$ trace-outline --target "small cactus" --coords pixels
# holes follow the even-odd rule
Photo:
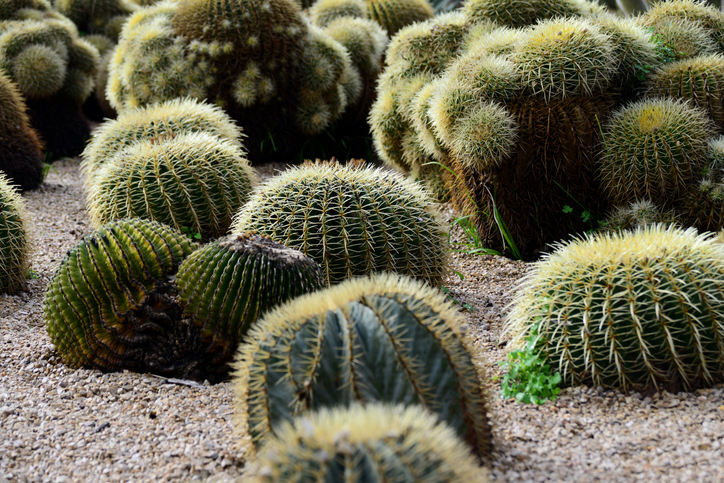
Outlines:
[[[319,266],[300,252],[275,242],[269,238],[252,233],[239,235],[231,235],[215,241],[194,252],[180,265],[176,279],[180,301],[184,308],[184,316],[203,332],[204,338],[213,339],[217,345],[224,347],[217,352],[228,358],[254,322],[271,308],[292,298],[323,287],[322,274]]]
[[[442,483],[451,482],[481,483],[488,481],[486,469],[480,467],[468,448],[449,427],[419,406],[406,407],[371,404],[365,407],[357,405],[350,408],[325,409],[311,414],[300,416],[280,430],[278,436],[267,443],[256,461],[257,474],[251,476],[253,483],[284,483],[300,481],[311,483],[359,483],[371,481],[391,481],[409,483],[426,481]]]
[[[643,17],[652,20],[670,21],[676,19],[682,19],[698,23],[702,27],[711,35],[716,42],[721,53],[724,53],[724,14],[715,7],[702,1],[696,0],[669,0],[665,1],[652,3],[650,7]]]
[[[535,24],[540,21],[562,17],[587,16],[599,10],[594,3],[583,0],[468,0],[463,7],[463,11],[471,22],[478,22],[493,21],[500,26],[513,27],[524,27]]]
[[[30,244],[26,224],[27,215],[25,211],[25,203],[11,182],[4,174],[0,173],[0,293],[14,293],[21,288],[27,276],[29,261]]]
[[[248,342],[240,348],[235,386],[238,402],[239,423],[243,427],[247,426],[254,442],[259,445],[294,417],[309,410],[360,403],[420,404],[436,414],[471,445],[472,451],[485,458],[490,453],[490,432],[481,380],[461,328],[459,316],[441,292],[405,277],[384,274],[366,278],[357,278],[326,290],[299,297],[269,313],[250,332]]]
[[[122,25],[129,16],[140,8],[134,0],[54,0],[54,5],[57,10],[74,22],[80,31],[93,34],[103,34],[112,39],[117,40]]]
[[[234,232],[256,231],[303,253],[321,265],[327,284],[335,284],[347,278],[376,272],[387,271],[405,274],[425,280],[433,284],[440,284],[447,268],[446,236],[431,199],[420,187],[397,174],[362,166],[344,167],[332,162],[290,169],[261,186],[236,216],[232,228]]]
[[[119,151],[96,172],[87,193],[88,211],[93,224],[98,226],[116,219],[136,217],[155,220],[180,229],[187,229],[207,239],[224,235],[230,226],[233,216],[248,199],[258,178],[238,145],[204,132],[195,132],[167,138],[141,140]]]
[[[649,200],[643,200],[632,202],[625,206],[619,206],[614,208],[608,215],[601,224],[599,231],[606,232],[617,232],[625,230],[633,230],[639,228],[643,228],[659,224],[664,224],[668,225],[672,224],[679,223],[679,217],[673,210],[663,210],[654,204]]]
[[[520,347],[531,333],[535,330],[535,347],[542,358],[559,372],[565,385],[580,384],[627,389],[693,387],[708,386],[724,380],[724,346],[721,335],[724,328],[724,246],[691,228],[685,231],[677,227],[657,225],[628,231],[588,236],[558,246],[554,252],[537,262],[519,287],[506,322],[506,330],[512,338],[512,347]]]

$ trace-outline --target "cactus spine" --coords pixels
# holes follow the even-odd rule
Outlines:
[[[29,261],[30,244],[26,224],[27,217],[23,200],[11,182],[4,174],[0,173],[0,293],[13,293],[20,289],[26,279]]]

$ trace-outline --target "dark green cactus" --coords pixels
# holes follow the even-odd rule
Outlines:
[[[406,277],[385,274],[366,278],[357,278],[326,290],[302,296],[269,313],[250,331],[248,343],[240,347],[235,388],[241,427],[249,431],[255,443],[260,444],[294,417],[309,410],[360,403],[420,404],[436,414],[469,443],[473,451],[481,457],[488,457],[491,448],[490,432],[481,377],[469,349],[469,341],[463,333],[460,318],[441,292]]]
[[[103,34],[116,41],[120,31],[118,23],[126,20],[129,16],[140,8],[138,4],[131,0],[54,0],[54,6],[60,13],[72,20],[80,31],[93,34]]]
[[[697,23],[707,31],[715,41],[718,47],[719,53],[724,53],[724,14],[712,5],[702,1],[694,0],[668,0],[660,2],[652,2],[650,7],[643,16],[646,19],[652,20],[669,21],[677,19],[681,19]]]
[[[379,23],[388,33],[390,37],[394,36],[398,31],[407,26],[414,23],[421,22],[431,19],[436,15],[428,0],[365,0],[368,10],[369,17]]]
[[[26,215],[24,201],[8,178],[0,171],[0,293],[13,293],[21,288],[27,276],[29,261],[30,244],[26,224]]]
[[[481,468],[466,446],[449,427],[419,406],[411,407],[370,404],[365,407],[359,406],[323,410],[299,417],[279,430],[279,435],[268,442],[257,459],[257,470],[250,475],[254,483],[285,483],[303,481],[309,483],[360,483],[374,481],[393,481],[399,483],[409,483],[426,481],[442,483],[453,482],[479,483],[488,482],[487,470]]]
[[[269,236],[276,241],[301,251],[321,265],[327,284],[334,284],[350,277],[385,271],[406,274],[436,284],[441,284],[447,268],[447,237],[433,205],[432,199],[417,185],[397,174],[365,166],[343,167],[336,163],[323,163],[290,169],[261,186],[234,219],[233,233],[252,231]]]
[[[194,132],[167,138],[140,140],[119,151],[98,170],[92,179],[87,194],[88,211],[94,225],[98,226],[116,219],[134,217],[156,220],[179,229],[187,229],[207,239],[223,236],[231,225],[232,217],[248,199],[257,180],[256,172],[249,164],[238,145],[205,132]]]
[[[561,374],[564,384],[643,389],[649,388],[670,389],[682,386],[687,389],[715,384],[724,380],[724,342],[721,335],[724,330],[724,246],[691,228],[685,231],[679,228],[658,225],[623,232],[589,236],[558,246],[554,252],[537,262],[518,290],[506,323],[506,330],[512,338],[511,347],[520,347],[535,330],[535,347],[544,361]]]
[[[322,272],[318,264],[297,251],[275,242],[269,238],[251,233],[239,235],[230,235],[207,245],[192,254],[180,265],[176,279],[180,301],[184,308],[184,316],[202,331],[204,338],[213,339],[220,348],[219,354],[229,357],[255,321],[267,311],[291,298],[319,289],[323,286]]]
[[[583,0],[468,0],[463,7],[463,11],[468,19],[473,23],[478,22],[493,21],[500,26],[515,27],[523,27],[535,24],[539,21],[562,17],[587,16],[602,9],[594,3]]]
[[[365,0],[320,0],[315,2],[307,11],[309,17],[313,23],[320,27],[325,28],[333,21],[340,18],[356,18],[365,19],[369,18],[367,4]]]
[[[181,319],[183,307],[178,303],[172,278],[182,260],[197,247],[185,234],[157,222],[140,220],[119,220],[104,226],[84,237],[65,256],[45,292],[43,307],[48,334],[64,362],[73,367],[88,367],[108,371],[125,369],[200,379],[213,372],[213,368],[205,367],[206,355],[200,334],[193,331],[190,323]]]

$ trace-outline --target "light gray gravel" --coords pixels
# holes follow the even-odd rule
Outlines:
[[[64,160],[54,164],[46,185],[37,191],[25,194],[36,244],[31,267],[37,278],[29,279],[24,292],[13,296],[0,295],[0,482],[30,482],[113,481],[136,482],[177,481],[242,481],[247,441],[232,425],[232,400],[229,383],[200,387],[179,384],[151,375],[128,373],[103,374],[96,371],[68,369],[59,361],[43,326],[42,293],[64,254],[89,229],[76,160]],[[496,398],[492,405],[496,449],[492,469],[496,481],[626,482],[644,480],[660,482],[724,482],[724,384],[714,388],[687,393],[645,396],[586,388],[565,389],[555,402],[538,406],[525,406]],[[499,371],[495,362],[505,359],[504,341],[500,340],[502,317],[515,283],[526,270],[526,264],[496,257],[457,255],[453,266],[465,277],[451,276],[446,284],[454,298],[475,311],[462,310],[492,375]],[[492,384],[496,395],[500,385]]]

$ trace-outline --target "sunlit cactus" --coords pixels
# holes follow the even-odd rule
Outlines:
[[[25,210],[25,203],[10,179],[0,172],[0,293],[15,293],[21,288],[27,276],[29,264],[30,242],[27,224],[28,215]]]
[[[298,417],[281,429],[278,436],[268,442],[256,461],[257,471],[251,473],[251,481],[258,483],[284,483],[302,480],[311,483],[357,483],[390,480],[401,483],[409,483],[421,481],[482,483],[488,481],[487,472],[470,453],[469,449],[447,425],[419,406],[371,404],[364,407],[357,405],[348,408],[325,409]],[[341,467],[350,472],[340,471]]]
[[[697,21],[674,17],[669,18],[652,17],[645,14],[636,18],[639,24],[648,29],[658,46],[658,51],[663,60],[669,62],[701,55],[710,55],[718,52],[719,48],[711,33]]]
[[[644,18],[651,20],[669,21],[673,19],[683,19],[695,22],[702,26],[714,39],[717,42],[720,53],[724,53],[724,19],[724,15],[714,6],[706,2],[695,0],[668,0],[666,1],[656,2],[652,3],[648,11],[644,14]]]
[[[602,222],[599,231],[610,232],[614,232],[626,230],[633,230],[639,228],[644,228],[659,224],[664,224],[669,225],[675,223],[680,223],[680,217],[672,210],[664,210],[654,204],[650,200],[644,200],[632,202],[627,205],[614,207]]]
[[[243,430],[248,430],[256,444],[262,444],[296,416],[310,410],[361,403],[420,404],[434,413],[470,444],[472,451],[485,458],[491,450],[490,432],[486,408],[486,395],[481,386],[486,378],[475,363],[456,311],[441,292],[405,277],[385,274],[350,280],[334,287],[297,298],[269,313],[250,331],[248,343],[240,347],[235,385],[239,423]]]

